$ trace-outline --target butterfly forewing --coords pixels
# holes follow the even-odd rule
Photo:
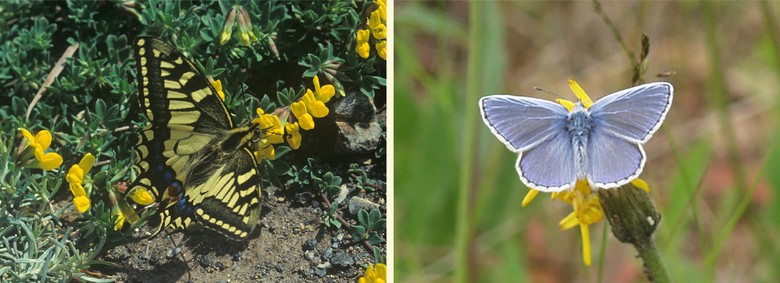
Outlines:
[[[649,83],[617,92],[600,99],[590,107],[589,111],[594,125],[593,130],[637,141],[644,144],[660,126],[669,110],[673,99],[673,88],[671,84],[665,83]]]
[[[493,95],[481,98],[479,104],[483,120],[493,134],[511,150],[515,152],[527,150],[537,144],[549,139],[555,133],[549,130],[565,127],[567,112],[565,108],[560,105],[544,100],[533,98],[504,95]]]

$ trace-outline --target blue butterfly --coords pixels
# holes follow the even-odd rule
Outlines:
[[[519,154],[516,164],[516,169],[523,183],[530,188],[547,192],[562,191],[572,187],[577,180],[588,180],[591,187],[614,188],[624,185],[638,177],[646,161],[646,155],[642,146],[661,125],[672,104],[673,87],[670,83],[659,82],[645,84],[616,92],[605,97],[587,107],[578,101],[570,111],[560,104],[535,98],[506,95],[492,95],[481,98],[479,102],[482,118],[493,134],[512,151]]]

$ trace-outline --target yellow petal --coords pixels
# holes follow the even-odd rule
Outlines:
[[[587,267],[591,265],[591,251],[589,235],[589,228],[587,224],[580,224],[583,248],[583,259],[584,263]]]
[[[368,25],[372,30],[379,25],[381,25],[381,16],[379,11],[377,9],[370,14]]]
[[[631,184],[637,187],[642,189],[647,192],[651,191],[650,190],[649,185],[643,180],[639,178],[637,178],[632,181],[631,180]]]
[[[83,171],[82,178],[84,174],[90,171],[95,162],[95,158],[91,153],[87,153],[81,160],[79,163],[79,168],[80,166]]]
[[[31,146],[30,145],[35,143],[35,139],[33,135],[26,129],[22,128],[19,128],[20,131],[25,139],[27,143],[27,146]]]
[[[387,29],[385,25],[384,24],[380,24],[372,28],[371,33],[375,39],[382,40],[387,38]]]
[[[35,137],[35,142],[44,150],[48,149],[52,141],[52,137],[51,133],[47,130],[43,130],[39,132],[38,132]]]
[[[308,109],[312,116],[318,118],[322,118],[326,116],[329,112],[329,110],[322,101],[314,101],[312,107]]]
[[[368,42],[358,42],[356,48],[356,52],[360,57],[365,59],[369,57],[370,51],[370,44],[369,46]]]
[[[283,142],[283,137],[284,131],[281,125],[280,120],[278,116],[269,114],[268,116],[270,120],[271,127],[267,133],[266,138],[269,143],[276,144]]]
[[[296,123],[287,123],[285,126],[287,134],[288,133],[287,137],[287,141],[291,148],[296,149],[300,147],[302,137],[299,131],[300,128],[298,122],[294,122]]]
[[[82,213],[86,212],[89,208],[91,203],[90,199],[85,196],[78,196],[74,197],[73,202],[77,210]]]
[[[382,279],[386,280],[387,276],[386,278],[387,269],[385,264],[379,263],[375,266],[375,272],[377,277]]]
[[[322,101],[317,101],[311,91],[307,91],[307,93],[303,96],[302,100],[306,106],[307,110],[313,117],[320,118],[325,117],[329,112],[328,108],[327,108]]]
[[[314,128],[314,124],[313,119],[311,115],[307,113],[305,113],[298,119],[298,123],[299,123],[301,129],[306,130],[310,130]]]
[[[79,184],[79,185],[83,182],[84,176],[84,172],[82,168],[77,165],[72,165],[69,170],[66,176],[66,181],[70,183],[71,184]]]
[[[291,104],[291,110],[296,118],[296,119],[300,120],[302,115],[306,114],[307,112],[306,106],[304,102],[302,101],[298,101]]]
[[[383,40],[379,42],[378,42],[375,47],[377,51],[378,56],[383,59],[386,60],[386,50],[387,42]]]
[[[367,29],[360,29],[362,30],[358,30],[356,36],[356,41],[359,43],[364,43],[368,42],[370,34],[369,30]]]
[[[573,212],[564,217],[564,218],[558,223],[561,230],[567,230],[576,226],[580,223],[576,216],[577,215]]]
[[[539,193],[539,191],[531,188],[525,196],[522,202],[522,207],[526,207]]]
[[[318,92],[317,100],[321,101],[325,103],[329,102],[329,101],[335,94],[335,88],[333,85],[327,84],[329,85],[324,85]]]
[[[269,144],[265,145],[261,145],[261,149],[259,151],[255,151],[254,154],[257,159],[261,159],[263,158],[271,160],[275,159],[275,150],[273,146]]]
[[[564,99],[556,99],[556,103],[557,102],[562,105],[570,112],[574,108],[575,104],[572,102],[568,100]]]
[[[589,96],[588,96],[582,88],[578,85],[576,81],[572,80],[569,80],[569,84],[571,89],[575,94],[575,95],[580,101],[585,108],[590,108],[593,103]]]
[[[121,230],[125,221],[125,219],[124,215],[120,212],[119,214],[118,212],[118,218],[117,218],[114,226],[114,230],[117,231]]]
[[[73,195],[77,197],[80,196],[86,196],[86,194],[85,190],[81,184],[79,183],[70,183],[69,186],[70,190]]]
[[[63,158],[58,154],[53,152],[45,153],[40,163],[41,168],[45,170],[51,170],[60,166],[63,162]]]
[[[215,89],[219,97],[224,101],[225,97],[224,93],[222,89],[222,85],[220,80],[216,80],[211,82],[212,85]]]

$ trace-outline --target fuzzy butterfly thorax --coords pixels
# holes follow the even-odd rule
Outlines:
[[[571,137],[572,146],[574,147],[574,161],[577,178],[583,180],[587,178],[587,169],[588,159],[586,151],[588,145],[588,141],[590,137],[591,129],[593,125],[590,115],[585,107],[582,106],[580,102],[577,102],[574,108],[569,112],[566,126],[566,130]]]

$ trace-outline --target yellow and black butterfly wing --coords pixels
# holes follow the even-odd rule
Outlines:
[[[151,123],[142,131],[136,151],[139,161],[136,167],[140,173],[129,189],[145,188],[159,205],[157,212],[150,220],[150,224],[158,226],[155,235],[167,227],[183,229],[196,220],[201,220],[208,227],[235,238],[244,238],[254,225],[259,215],[259,171],[256,161],[244,144],[230,144],[231,149],[220,143],[234,135],[251,135],[250,129],[243,130],[235,129],[229,111],[211,84],[197,68],[177,50],[156,38],[140,37],[135,40],[134,46],[139,90],[138,100],[142,111]],[[224,175],[236,176],[234,182],[218,183]]]
[[[260,214],[260,178],[258,165],[251,151],[244,147],[232,154],[232,159],[225,163],[219,168],[204,182],[189,190],[187,196],[191,204],[195,206],[195,217],[206,227],[233,238],[245,238],[254,228]]]

